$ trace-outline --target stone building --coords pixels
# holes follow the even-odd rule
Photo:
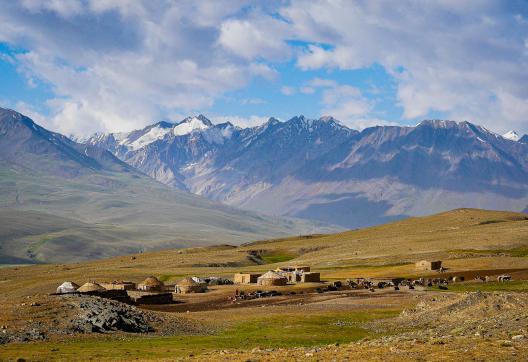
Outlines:
[[[320,282],[320,273],[312,272],[308,272],[306,273],[302,273],[300,282],[303,283],[316,282]]]
[[[114,281],[110,282],[103,282],[99,283],[101,286],[107,290],[135,290],[136,288],[136,284],[132,282],[126,281]]]
[[[431,261],[424,260],[417,262],[415,265],[416,269],[426,271],[440,270],[442,266],[442,261]]]
[[[236,273],[234,276],[234,284],[250,284],[257,283],[257,279],[261,276],[261,274],[253,273]]]

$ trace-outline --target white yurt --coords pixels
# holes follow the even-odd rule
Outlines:
[[[56,292],[59,294],[62,294],[75,293],[79,287],[80,286],[75,283],[70,281],[66,281],[63,283],[58,287],[57,288]]]

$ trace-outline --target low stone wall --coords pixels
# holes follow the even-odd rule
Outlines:
[[[172,293],[149,293],[138,291],[129,291],[128,293],[131,300],[136,304],[169,304],[173,303],[173,297]]]

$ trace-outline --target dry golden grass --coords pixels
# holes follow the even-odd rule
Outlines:
[[[0,268],[0,299],[52,292],[63,280],[72,280],[81,283],[90,280],[130,280],[138,282],[150,275],[155,275],[170,283],[188,275],[218,275],[229,276],[238,271],[265,271],[282,264],[310,264],[313,270],[321,272],[323,278],[343,278],[361,276],[398,276],[417,275],[413,265],[416,260],[438,258],[444,260],[444,264],[452,270],[528,268],[528,258],[508,256],[507,249],[528,248],[528,216],[520,213],[469,209],[459,209],[427,217],[412,218],[380,226],[335,234],[309,237],[296,237],[252,243],[240,247],[222,246],[171,250],[118,257],[82,263]],[[267,254],[296,256],[291,260],[279,264],[257,265],[247,259],[248,250],[262,250]],[[469,255],[452,251],[469,250],[502,250],[501,255]]]
[[[426,217],[409,219],[381,226],[330,235],[318,235],[257,242],[238,247],[227,245],[139,254],[81,263],[7,267],[0,269],[0,302],[5,308],[0,309],[0,323],[12,324],[13,318],[9,306],[18,305],[30,296],[33,301],[38,295],[53,292],[57,286],[65,280],[72,280],[80,284],[90,280],[102,281],[121,280],[141,281],[151,274],[170,284],[187,275],[211,276],[229,276],[238,271],[265,271],[284,264],[308,264],[326,280],[354,277],[387,277],[427,275],[414,269],[414,262],[421,259],[441,259],[450,272],[485,271],[513,271],[517,280],[528,273],[528,216],[519,213],[466,209],[462,209]],[[282,322],[301,331],[310,327],[319,339],[288,340],[287,346],[327,344],[326,325],[333,319],[371,317],[376,314],[395,313],[417,301],[416,294],[380,295],[376,292],[373,297],[355,297],[332,300],[332,295],[314,296],[321,299],[302,306],[294,305],[248,306],[232,310],[207,310],[185,313],[186,318],[207,325],[218,325],[221,334],[213,336],[152,338],[134,337],[125,343],[106,337],[90,337],[87,341],[60,343],[60,353],[53,352],[56,347],[54,342],[7,346],[3,350],[4,356],[15,357],[21,353],[30,357],[71,358],[73,353],[83,351],[92,357],[112,360],[123,352],[142,359],[187,356],[195,351],[189,343],[194,341],[204,348],[202,352],[227,348],[250,349],[266,341],[261,335],[263,329],[277,340],[275,346],[280,346],[283,329],[277,327]],[[252,290],[255,286],[217,287],[207,294],[184,296],[180,298],[189,303],[203,303],[223,299],[235,289]],[[277,264],[258,265],[246,258],[250,250],[260,250],[272,260],[288,260]],[[445,348],[435,345],[409,346],[409,351],[398,357],[414,357],[414,351],[430,351],[434,357],[440,357]],[[352,346],[339,349],[336,356],[351,354],[359,358],[369,356],[368,345]],[[493,342],[478,341],[477,345],[494,350],[497,356],[504,357],[512,353]],[[305,356],[305,352],[285,350],[285,354],[272,352],[266,358],[287,360],[290,352],[294,359]],[[340,336],[342,343],[353,340],[369,333],[359,328],[354,334]],[[372,359],[385,357],[388,346],[377,348]],[[316,285],[297,285],[282,288],[286,290],[313,289]],[[314,357],[325,359],[334,354],[332,349]],[[256,357],[242,351],[234,360]],[[233,333],[252,335],[252,339],[233,338]],[[458,341],[461,350],[469,348],[464,341]],[[478,358],[482,355],[477,347],[472,356]],[[167,346],[167,351],[158,350],[158,346]],[[138,344],[146,349],[136,351]],[[406,350],[407,346],[401,344],[397,347]]]

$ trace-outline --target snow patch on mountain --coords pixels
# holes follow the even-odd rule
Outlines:
[[[174,136],[181,136],[189,134],[196,130],[203,130],[207,129],[211,126],[207,124],[204,121],[197,117],[192,117],[186,119],[174,127],[173,132]]]
[[[129,132],[119,132],[115,133],[112,133],[112,135],[117,142],[120,143],[126,139],[130,134]]]
[[[129,144],[127,138],[121,141],[120,144],[128,146],[128,148],[135,151],[148,145],[156,141],[165,137],[165,135],[171,131],[170,128],[164,128],[157,126],[152,128],[145,134]]]
[[[503,138],[513,141],[519,141],[520,137],[516,132],[512,130],[502,135]]]

